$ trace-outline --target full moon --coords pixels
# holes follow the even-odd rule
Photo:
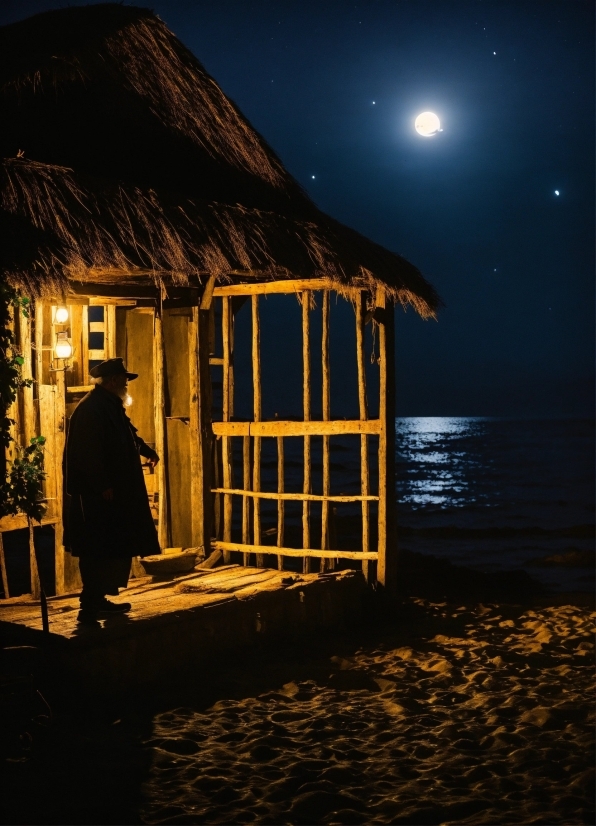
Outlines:
[[[434,136],[436,134],[440,131],[440,121],[437,115],[432,112],[423,112],[416,117],[415,124],[415,128],[418,133],[423,136],[428,137]]]

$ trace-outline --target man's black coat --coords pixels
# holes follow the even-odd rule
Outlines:
[[[140,437],[126,414],[120,398],[98,385],[79,402],[71,418],[65,454],[66,487],[68,498],[65,538],[65,546],[74,556],[91,555],[100,558],[143,556],[160,553],[156,531],[149,505],[140,457],[157,458],[155,453]],[[101,494],[109,489],[113,490],[113,501],[107,501]]]

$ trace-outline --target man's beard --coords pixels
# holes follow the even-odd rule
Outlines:
[[[126,387],[116,388],[116,393],[121,400],[125,407],[129,407],[133,404],[133,399],[128,392],[128,390]]]

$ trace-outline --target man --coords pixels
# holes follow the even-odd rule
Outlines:
[[[127,586],[133,556],[144,556],[161,553],[148,500],[141,463],[141,455],[154,467],[159,460],[158,455],[138,435],[126,413],[124,404],[128,399],[128,382],[137,378],[138,374],[127,372],[122,358],[111,358],[90,370],[96,386],[79,403],[71,417],[65,455],[66,489],[70,499],[65,535],[65,545],[72,555],[78,557],[83,586],[80,598],[79,623],[96,626],[98,617],[128,611],[130,603],[115,603],[106,599],[106,595],[118,595],[118,588]]]

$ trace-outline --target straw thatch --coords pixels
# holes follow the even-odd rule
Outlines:
[[[344,294],[356,288],[382,289],[393,300],[413,305],[423,317],[433,316],[440,302],[435,292],[413,265],[320,212],[266,144],[193,56],[151,11],[111,3],[45,13],[0,29],[0,118],[4,125],[0,138],[0,228],[8,240],[0,252],[0,273],[32,294],[64,293],[71,281],[123,284],[132,278],[138,283],[185,286],[204,283],[206,274],[216,274],[219,282],[328,276]]]

